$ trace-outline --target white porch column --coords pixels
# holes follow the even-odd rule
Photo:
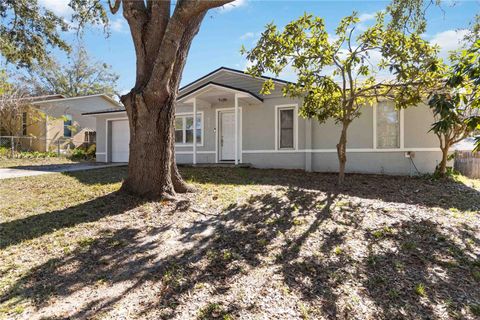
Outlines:
[[[235,165],[238,165],[238,154],[239,140],[238,133],[239,129],[238,120],[239,122],[238,111],[239,107],[238,102],[238,95],[239,94],[235,93],[235,136]]]
[[[197,102],[196,98],[197,97],[193,98],[193,162],[194,166],[197,162],[196,160],[197,150],[197,145],[196,140],[197,142],[197,132],[196,128],[197,122],[196,124],[197,112]]]

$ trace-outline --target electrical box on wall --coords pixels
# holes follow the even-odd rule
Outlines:
[[[405,158],[414,158],[415,156],[415,152],[411,151],[407,151],[406,153],[405,151]]]

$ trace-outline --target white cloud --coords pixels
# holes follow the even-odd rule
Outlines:
[[[240,36],[240,40],[245,40],[250,39],[255,37],[255,33],[253,32],[246,32],[246,33]]]
[[[459,30],[449,30],[437,33],[430,39],[430,43],[440,46],[440,51],[439,56],[445,59],[448,57],[450,51],[458,49],[462,46],[464,38],[468,33],[469,31],[465,29]]]
[[[364,13],[360,14],[358,18],[359,18],[359,22],[366,22],[372,20],[374,20],[376,16],[376,13]]]
[[[219,9],[224,12],[230,11],[239,7],[245,6],[247,2],[247,0],[236,0],[230,3],[226,4]]]
[[[110,26],[112,31],[120,33],[127,33],[128,31],[127,25],[125,19],[120,17],[119,18],[113,19],[110,22]]]
[[[65,0],[40,0],[39,3],[47,9],[51,10],[51,11],[57,15],[64,17],[70,17],[73,12],[73,11],[68,5],[69,2]]]

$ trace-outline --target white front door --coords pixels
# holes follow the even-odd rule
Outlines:
[[[116,120],[111,122],[111,144],[112,142],[111,151],[111,162],[128,162],[129,156],[129,141],[130,137],[129,132],[129,127],[128,120]]]
[[[232,111],[221,111],[220,114],[220,134],[219,138],[220,150],[220,160],[224,161],[228,160],[232,161],[235,160],[235,113]]]

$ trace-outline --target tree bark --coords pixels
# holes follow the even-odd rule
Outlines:
[[[172,16],[170,12],[171,1],[149,1],[123,0],[123,14],[129,25],[136,53],[136,82],[129,94],[120,97],[127,111],[130,128],[130,149],[128,175],[122,186],[123,190],[146,198],[157,199],[174,199],[177,192],[193,191],[183,180],[176,166],[174,150],[174,128],[175,104],[182,73],[191,44],[207,11],[212,8],[226,4],[234,0],[212,0],[208,1],[192,0],[177,1]],[[118,9],[118,0],[111,7],[115,13]]]
[[[443,148],[441,148],[442,154],[442,159],[440,163],[437,168],[437,174],[441,177],[445,177],[448,159],[449,148],[450,146],[447,142]]]
[[[337,147],[337,154],[339,162],[338,184],[341,185],[344,183],[345,177],[345,170],[347,158],[346,154],[347,136],[348,123],[343,123],[342,125],[342,129],[340,138],[339,142],[336,147]]]
[[[175,198],[175,189],[173,184],[171,171],[173,154],[171,148],[172,142],[171,125],[174,117],[173,113],[175,108],[164,104],[163,108],[148,108],[144,96],[144,92],[136,93],[132,92],[121,98],[127,111],[130,127],[130,149],[128,171],[128,175],[122,186],[123,190],[140,196],[145,198],[154,199],[160,198],[171,199]]]

